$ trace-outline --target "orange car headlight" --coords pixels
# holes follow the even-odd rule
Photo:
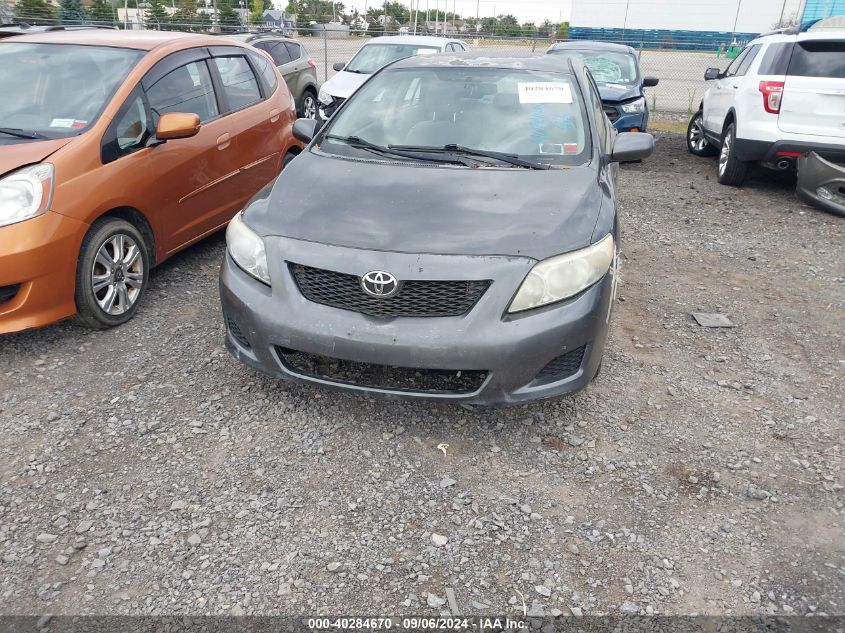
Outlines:
[[[8,174],[0,179],[0,227],[20,222],[35,217],[44,213],[50,208],[54,187],[55,173],[54,166],[49,163],[42,163],[19,169]]]

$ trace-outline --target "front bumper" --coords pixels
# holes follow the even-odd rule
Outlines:
[[[644,132],[647,130],[649,116],[648,111],[636,113],[624,113],[621,109],[617,107],[617,114],[615,120],[613,120],[613,125],[616,130],[620,132],[629,132],[633,130]]]
[[[845,162],[838,164],[825,159],[816,152],[812,152],[808,155],[800,157],[797,164],[798,172],[796,193],[799,198],[809,203],[837,214],[845,216]]]
[[[266,243],[273,289],[250,278],[227,255],[220,271],[220,295],[227,325],[226,348],[242,362],[276,377],[380,396],[428,399],[486,405],[516,403],[562,395],[583,388],[595,376],[603,354],[614,287],[614,271],[570,301],[520,316],[502,316],[512,296],[535,261],[525,258],[416,255],[364,251],[327,246],[281,238],[267,238]],[[456,270],[462,271],[461,278],[494,280],[475,306],[463,316],[378,319],[355,312],[310,302],[302,296],[283,258],[306,265],[361,274],[371,270],[390,270],[401,279],[454,279]],[[370,386],[303,372],[285,362],[285,350],[383,367],[486,373],[482,383],[471,390],[423,390]],[[582,352],[580,363],[564,377],[538,379],[538,375],[555,358]]]
[[[77,310],[74,299],[76,267],[80,243],[87,229],[83,223],[53,212],[49,212],[35,218],[0,228],[0,334],[9,333],[42,326],[73,315]]]

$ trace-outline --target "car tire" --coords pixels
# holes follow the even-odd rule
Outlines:
[[[723,185],[736,186],[741,186],[746,177],[748,168],[748,163],[740,160],[736,157],[736,123],[730,123],[723,134],[722,145],[719,156],[718,171],[718,182]]]
[[[143,235],[133,224],[118,218],[101,218],[92,225],[82,242],[77,266],[75,299],[79,322],[92,329],[103,329],[120,325],[130,320],[136,312],[147,287],[150,264],[149,248]]]
[[[704,157],[711,157],[718,154],[718,149],[711,144],[707,139],[704,133],[703,118],[703,111],[699,110],[691,119],[688,126],[686,137],[688,151],[695,156]]]
[[[304,91],[302,95],[299,114],[300,118],[317,119],[318,113],[318,109],[317,94],[310,88]]]
[[[284,157],[281,169],[283,170],[296,158],[296,154],[292,153],[293,152],[288,152]]]

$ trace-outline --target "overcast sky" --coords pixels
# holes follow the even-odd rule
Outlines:
[[[621,19],[627,4],[629,8],[628,24],[634,28],[674,28],[695,30],[697,24],[699,29],[731,30],[735,18],[737,2],[742,2],[737,30],[758,32],[768,29],[784,7],[787,15],[797,12],[801,0],[414,0],[414,6],[419,1],[419,11],[424,12],[427,4],[432,21],[436,5],[442,12],[447,4],[449,10],[465,17],[475,17],[477,9],[482,16],[513,14],[522,22],[527,21],[539,23],[546,19],[553,21],[569,21],[573,13],[573,2],[577,4],[575,14],[587,19],[592,15],[608,22],[602,26],[621,26]],[[380,0],[346,0],[345,4],[363,11],[365,6],[370,7]],[[402,0],[408,7],[413,0]],[[613,24],[618,16],[620,25]]]
[[[509,13],[515,15],[520,21],[541,22],[546,19],[556,22],[560,20],[567,21],[570,15],[572,0],[419,0],[419,10],[424,13],[428,4],[430,19],[434,20],[435,5],[439,7],[440,12],[444,11],[447,4],[449,13],[453,11],[459,15],[463,12],[464,17],[475,17],[478,8],[482,17]],[[364,12],[365,0],[347,0],[343,3]],[[367,8],[377,4],[380,0],[367,0]],[[410,6],[412,0],[401,0],[406,6]],[[413,0],[415,7],[418,0]]]

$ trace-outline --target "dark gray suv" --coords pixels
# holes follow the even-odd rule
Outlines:
[[[360,87],[318,132],[318,121],[296,120],[293,135],[310,145],[230,223],[220,285],[228,349],[241,361],[275,376],[370,394],[482,404],[514,403],[561,395],[584,387],[599,372],[617,283],[616,177],[619,162],[644,158],[653,151],[653,137],[642,133],[616,133],[603,111],[598,88],[578,61],[551,58],[502,58],[447,54],[411,57],[386,66]]]
[[[293,39],[273,34],[235,34],[226,36],[249,44],[268,53],[284,79],[295,101],[298,115],[303,118],[314,119],[317,114],[317,99],[319,88],[315,65],[302,44]]]

